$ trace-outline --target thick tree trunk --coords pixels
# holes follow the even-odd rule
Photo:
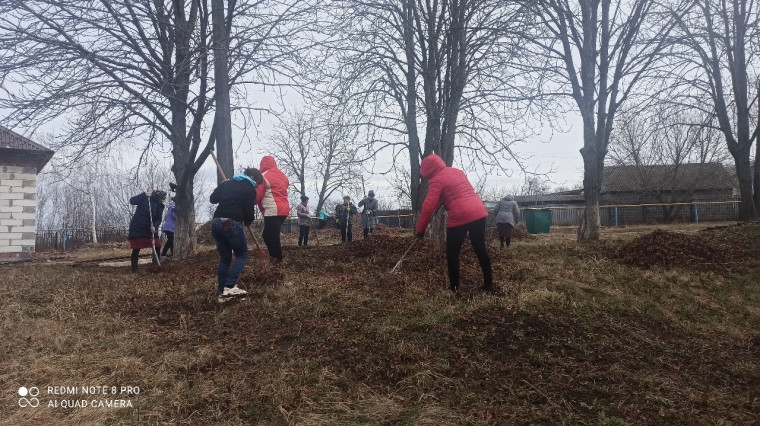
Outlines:
[[[194,254],[197,247],[194,199],[193,188],[193,180],[189,179],[185,182],[178,182],[178,186],[175,198],[174,196],[176,218],[175,223],[174,248],[175,258],[180,259],[184,259]]]
[[[580,151],[584,161],[584,178],[583,182],[584,202],[584,211],[581,223],[579,227],[577,237],[579,242],[599,239],[601,226],[599,209],[600,179],[599,162],[597,157],[596,140],[593,124],[593,119],[584,120],[584,146]],[[593,104],[591,107],[593,111]]]
[[[754,160],[754,175],[753,179],[754,195],[754,203],[756,215],[760,216],[760,106],[758,110],[756,134],[755,147],[756,148]],[[758,92],[760,95],[760,80],[758,80]]]
[[[98,244],[97,234],[96,229],[96,205],[93,187],[91,183],[90,187],[88,192],[90,204],[91,214],[91,222],[90,222],[92,238],[92,243]]]
[[[216,104],[215,115],[215,126],[218,160],[224,173],[230,179],[234,174],[233,152],[232,145],[228,63],[226,32],[224,6],[224,0],[212,0],[212,11],[214,50],[214,71]],[[225,179],[218,173],[218,184]]]
[[[415,6],[413,1],[407,0],[404,4],[404,33],[405,53],[407,64],[407,69],[405,74],[406,94],[405,98],[406,104],[406,114],[404,118],[408,136],[410,169],[410,187],[411,207],[415,214],[415,225],[423,202],[421,191],[420,159],[421,155],[420,141],[417,124],[417,78],[415,58],[416,54],[413,23],[414,17],[413,11]]]
[[[741,205],[740,203],[739,214],[741,221],[749,221],[754,220],[757,216],[755,205],[755,201],[753,197],[753,181],[752,168],[749,159],[749,154],[745,155],[741,155],[735,158],[736,171],[739,185]]]

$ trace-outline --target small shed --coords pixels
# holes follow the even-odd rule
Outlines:
[[[36,197],[37,193],[36,184],[38,174],[53,156],[54,152],[0,125],[0,260],[31,258],[35,250],[36,228]]]

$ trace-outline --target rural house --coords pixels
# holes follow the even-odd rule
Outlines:
[[[685,203],[697,201],[710,201],[727,200],[735,195],[737,185],[735,177],[720,163],[688,163],[675,165],[657,165],[639,166],[635,165],[615,166],[605,166],[601,191],[601,203],[606,204],[642,204],[665,203]]]
[[[31,257],[35,248],[36,224],[36,183],[37,175],[52,157],[54,152],[0,125],[0,260]]]

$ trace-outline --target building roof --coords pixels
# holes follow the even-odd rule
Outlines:
[[[43,146],[0,125],[0,157],[0,162],[27,165],[36,167],[38,172],[43,168],[52,157],[55,152]]]
[[[582,190],[575,190],[573,191],[569,191],[546,194],[514,196],[514,199],[520,207],[526,206],[524,207],[539,205],[551,205],[555,206],[562,205],[569,205],[581,203],[584,201]],[[490,200],[488,201],[483,201],[487,209],[494,209],[500,200]]]
[[[687,163],[678,165],[620,166],[605,166],[603,174],[601,193],[624,192],[692,191],[699,190],[732,190],[737,186],[736,180],[728,170],[720,163]]]

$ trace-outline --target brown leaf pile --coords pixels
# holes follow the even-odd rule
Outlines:
[[[656,265],[665,266],[691,266],[725,264],[732,260],[737,251],[734,247],[707,239],[698,235],[690,235],[678,232],[666,231],[658,229],[652,232],[638,237],[614,251],[613,256],[623,263],[643,267],[648,267]]]
[[[198,244],[205,245],[213,245],[215,244],[212,237],[211,232],[211,220],[201,225],[196,231],[196,233]]]

